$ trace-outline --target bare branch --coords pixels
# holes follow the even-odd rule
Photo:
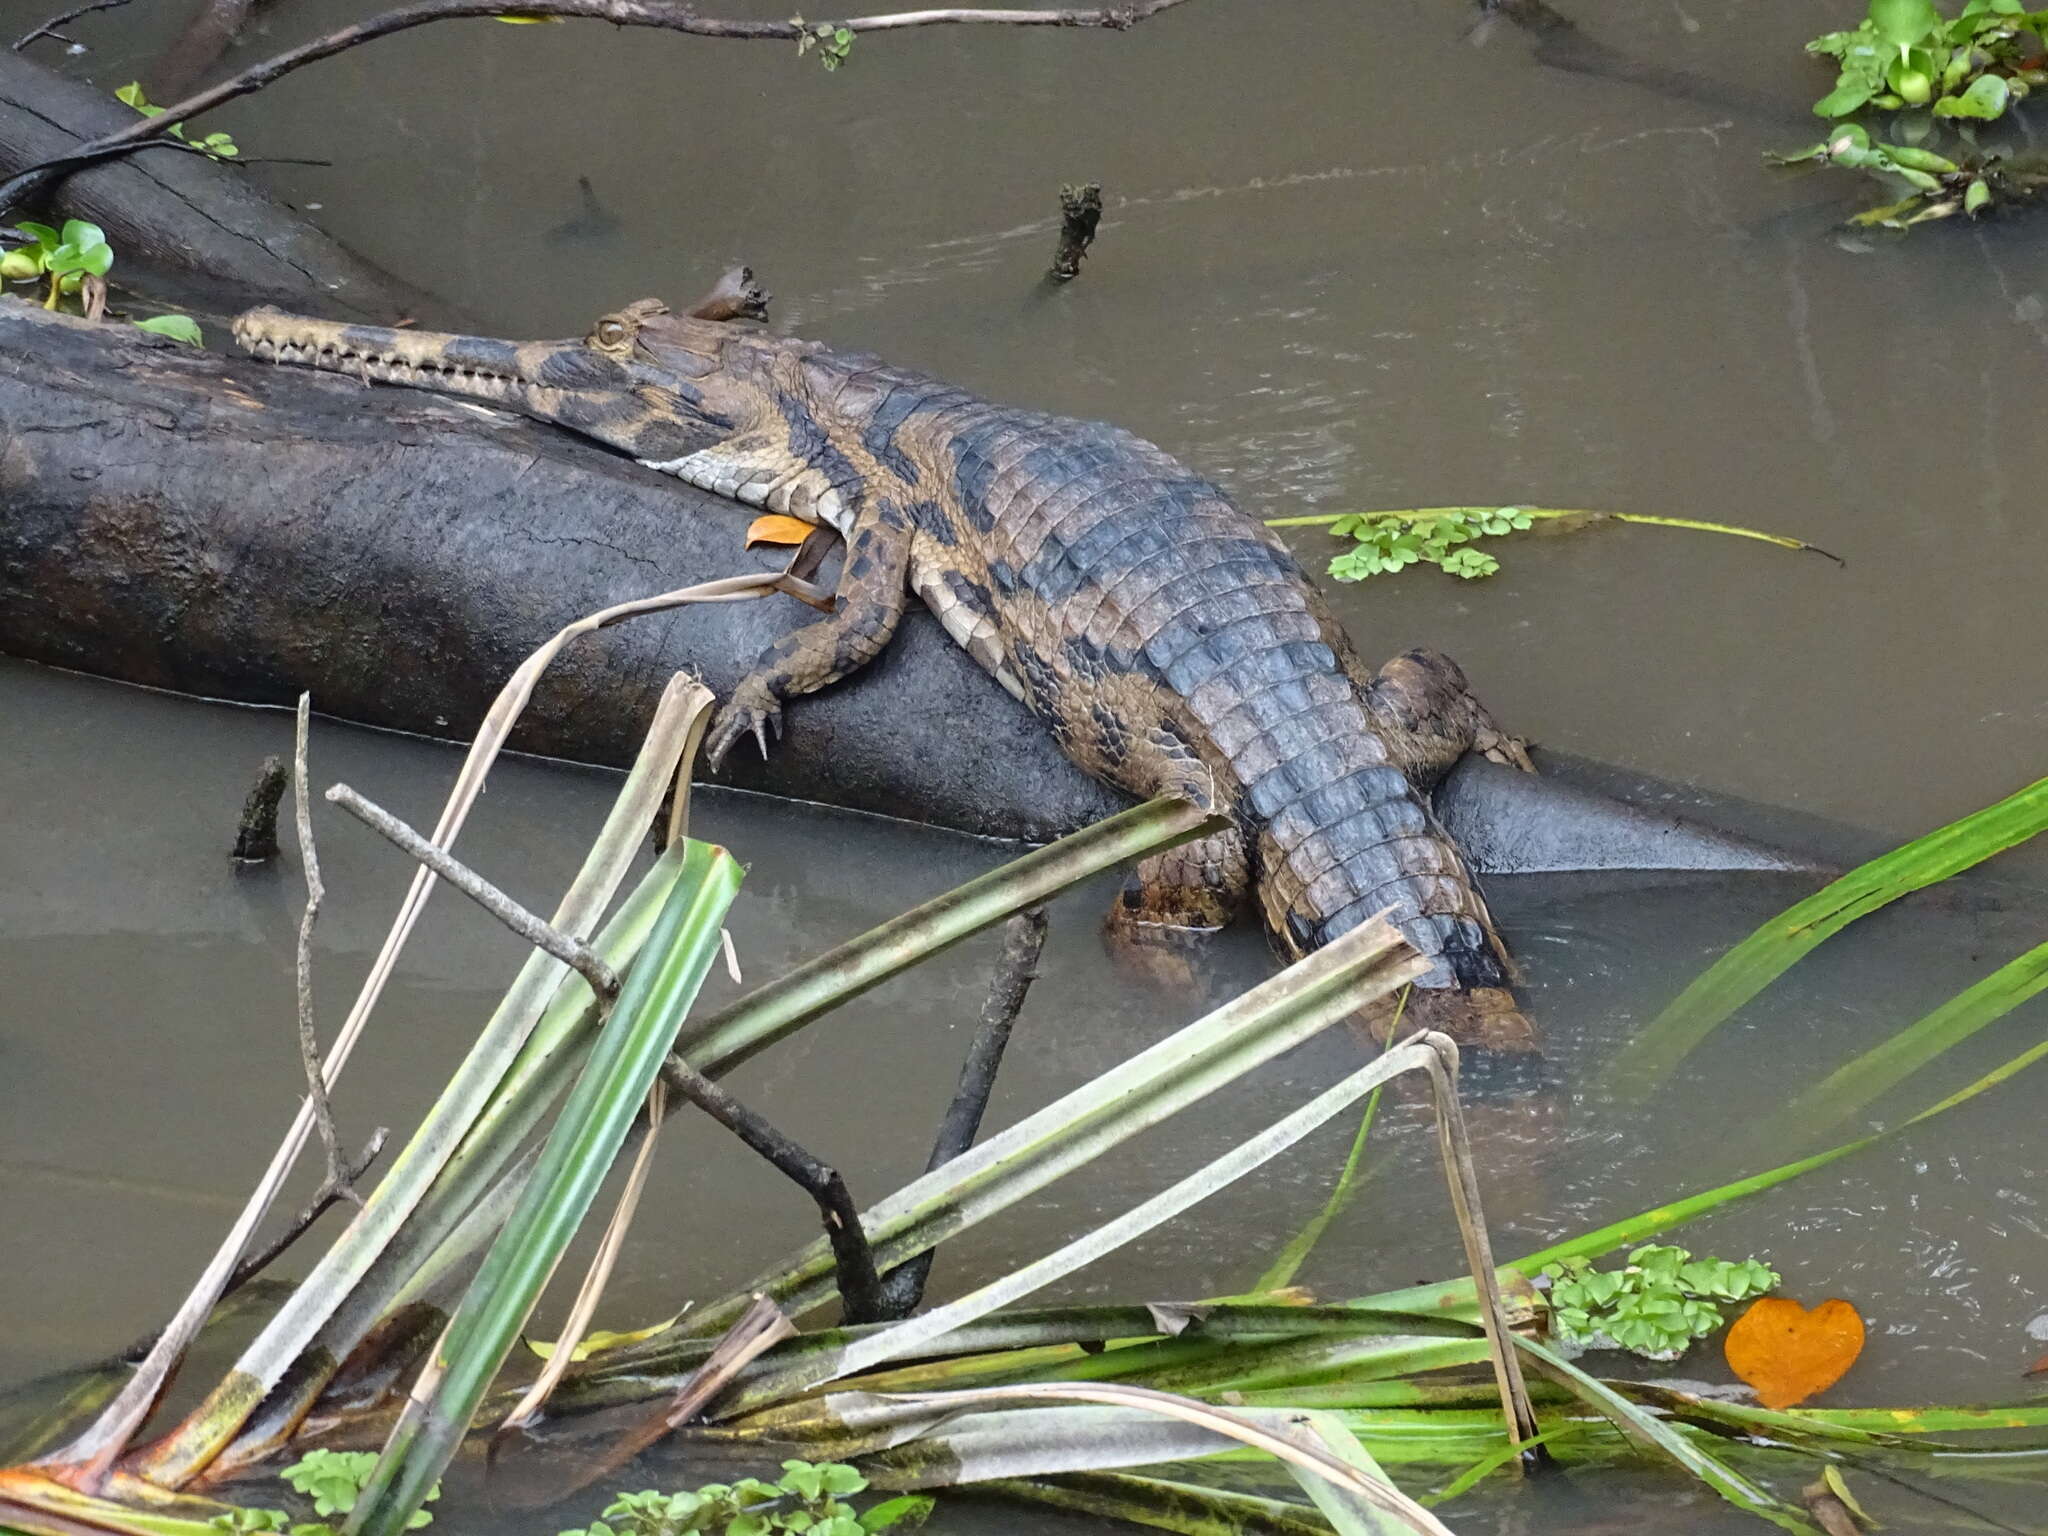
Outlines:
[[[335,784],[324,796],[350,813],[474,901],[527,942],[577,971],[605,1004],[617,997],[619,976],[588,946],[560,931],[512,899],[396,817],[372,803],[345,784]]]
[[[293,780],[296,830],[308,895],[297,940],[296,965],[298,1042],[314,1119],[325,1153],[325,1169],[320,1195],[337,1194],[360,1208],[363,1202],[348,1179],[319,1052],[312,999],[311,938],[324,895],[311,825],[307,762],[311,693],[302,692],[297,704]]]
[[[852,1198],[839,1172],[823,1163],[672,1052],[663,1066],[663,1082],[701,1108],[807,1192],[817,1205],[834,1258],[844,1324],[856,1324],[886,1320],[887,1312],[871,1248]]]
[[[513,0],[512,15],[607,21],[619,26],[657,28],[706,38],[794,42],[822,27],[860,33],[939,25],[1046,26],[1124,30],[1187,0],[1139,0],[1119,5],[1038,10],[951,8],[879,14],[826,22],[720,19],[698,16],[688,0]],[[256,92],[300,68],[381,37],[438,21],[506,15],[508,0],[420,0],[336,30],[280,53],[130,126],[84,144],[72,153],[24,170],[0,184],[0,216],[49,181],[81,165],[162,139],[170,128],[226,102]]]
[[[131,0],[89,0],[89,3],[82,4],[49,18],[12,44],[12,51],[20,52],[39,39],[46,36],[73,45],[73,40],[58,32],[56,28],[92,13],[126,6]]]
[[[262,1249],[249,1255],[236,1266],[222,1289],[222,1297],[228,1296],[259,1274],[279,1257],[341,1198],[354,1198],[354,1186],[368,1171],[382,1151],[389,1134],[388,1127],[378,1127],[354,1161],[341,1165],[339,1178],[328,1178],[287,1226]]]
[[[977,1136],[1016,1019],[1035,976],[1048,925],[1041,907],[1012,915],[1006,924],[1004,945],[955,1094],[938,1130],[925,1172],[932,1172],[966,1152]],[[883,1277],[883,1310],[890,1321],[909,1317],[920,1305],[937,1249],[927,1249]]]

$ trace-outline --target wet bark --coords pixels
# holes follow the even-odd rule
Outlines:
[[[248,170],[180,150],[154,147],[71,174],[54,184],[45,200],[52,214],[89,220],[103,228],[118,256],[114,280],[169,302],[226,313],[266,300],[341,318],[391,323],[409,314],[442,313],[428,297],[362,259],[264,192]],[[95,88],[63,77],[21,55],[0,49],[0,179],[137,121],[133,111]]]
[[[0,302],[0,652],[184,693],[285,706],[306,689],[324,714],[446,738],[468,736],[510,671],[560,626],[602,606],[781,561],[741,547],[749,513],[558,430],[467,403],[194,350],[114,323],[97,325]],[[721,782],[996,836],[1048,840],[1127,803],[1067,763],[1037,720],[997,686],[919,610],[879,660],[845,683],[791,705],[784,739],[764,765],[746,746],[732,753]],[[599,764],[629,762],[669,676],[688,667],[725,694],[771,641],[811,616],[795,599],[693,607],[609,629],[573,645],[543,681],[511,742],[514,748]],[[1655,814],[1570,786],[1571,764],[1564,775],[1534,779],[1478,761],[1461,767],[1438,798],[1440,813],[1483,871],[1784,867],[1770,852],[1674,818],[1671,786],[1618,785]],[[1360,637],[1388,651],[1399,637]]]

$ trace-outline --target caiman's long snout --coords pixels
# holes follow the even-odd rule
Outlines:
[[[242,313],[233,324],[236,341],[257,358],[347,374],[373,382],[406,385],[499,401],[528,409],[545,409],[545,402],[533,396],[540,391],[626,385],[624,369],[573,341],[513,342],[494,338],[337,323],[261,308]]]

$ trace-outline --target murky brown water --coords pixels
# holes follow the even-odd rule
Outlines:
[[[258,171],[370,255],[513,334],[571,333],[617,299],[692,293],[736,257],[760,268],[790,329],[927,368],[1008,400],[1116,420],[1163,442],[1268,515],[1511,499],[1750,523],[1811,538],[1849,565],[1659,529],[1612,529],[1510,546],[1491,582],[1409,575],[1338,593],[1363,650],[1433,643],[1459,656],[1506,720],[1554,746],[1907,835],[1976,807],[2040,773],[2048,727],[2034,408],[2048,374],[2043,222],[1926,231],[1901,245],[1857,249],[1830,234],[1845,188],[1765,174],[1757,151],[1801,141],[1800,108],[1825,86],[1798,44],[1854,10],[1718,0],[1574,7],[1588,30],[1660,60],[1785,100],[1783,122],[1541,69],[1511,33],[1470,48],[1458,4],[1198,3],[1128,36],[940,31],[862,42],[836,77],[774,49],[572,27],[442,26],[344,56],[221,114],[251,153],[330,156],[336,166]],[[278,1131],[296,1074],[288,1033],[295,874],[233,875],[219,855],[251,766],[288,737],[282,717],[173,702],[1,664],[0,1191],[11,1255],[0,1276],[0,1381],[94,1355],[156,1321],[207,1249]],[[1494,899],[1572,1088],[1558,1121],[1497,1133],[1535,1171],[1495,1179],[1492,1208],[1509,1253],[1792,1153],[1784,1140],[1738,1158],[1733,1135],[1836,1063],[2039,939],[2048,903],[1990,885],[1894,910],[1812,957],[1697,1058],[1681,1098],[1642,1109],[1593,1098],[1589,1070],[1718,950],[1797,894],[1777,881],[1499,881]],[[1851,1295],[1873,1320],[1873,1342],[1839,1401],[2009,1400],[2048,1329],[2048,1237],[2037,1085],[2022,1081],[1932,1126],[1686,1232],[1703,1251],[1768,1254],[1800,1296]],[[875,1194],[915,1170],[979,997],[988,944],[965,949],[754,1064],[740,1088]],[[710,794],[699,823],[753,866],[734,922],[751,975],[763,976],[997,861],[1000,849],[901,826]],[[615,1296],[621,1313],[655,1316],[777,1254],[808,1229],[792,1195],[710,1134],[682,1130]],[[449,899],[438,900],[342,1104],[351,1130],[413,1117],[486,1012],[517,947]],[[1004,1072],[1000,1114],[1031,1108],[1184,1021],[1196,1008],[1120,977],[1094,937],[1100,889],[1061,904],[1048,965]],[[1161,1186],[1354,1058],[1334,1036],[946,1256],[935,1283],[950,1290],[1045,1250],[1088,1215]],[[1344,1147],[1339,1129],[1078,1282],[1098,1298],[1237,1290],[1316,1207]],[[1412,1125],[1303,1279],[1332,1295],[1446,1272],[1456,1245]],[[601,774],[508,762],[464,841],[479,865],[537,903],[568,875],[610,792]],[[322,995],[338,1014],[407,874],[367,833],[323,817]],[[427,820],[455,759],[442,748],[328,728],[316,769]],[[1637,1508],[1618,1478],[1561,1499],[1457,1506],[1458,1529],[1586,1530]],[[1081,282],[1041,293],[1059,182],[1101,179],[1110,214]],[[1989,1030],[1887,1106],[1913,1109],[2023,1048],[2047,1017],[2038,1003]],[[117,86],[175,16],[138,10],[77,25],[105,48],[72,65]],[[1219,946],[1216,988],[1264,974],[1264,946],[1243,934]],[[1709,1507],[1658,1505],[1666,1529],[1749,1529]],[[619,223],[611,235],[573,231],[583,174]],[[281,43],[337,9],[283,6],[266,37]],[[3,0],[14,32],[48,1]]]

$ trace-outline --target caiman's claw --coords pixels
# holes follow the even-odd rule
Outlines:
[[[1525,739],[1495,731],[1476,739],[1474,745],[1490,761],[1533,774],[1538,771],[1529,755]]]
[[[744,735],[751,734],[758,744],[764,762],[770,753],[770,727],[778,741],[781,734],[781,704],[766,689],[744,684],[721,709],[711,728],[705,747],[705,758],[711,768],[716,771],[733,745]]]

